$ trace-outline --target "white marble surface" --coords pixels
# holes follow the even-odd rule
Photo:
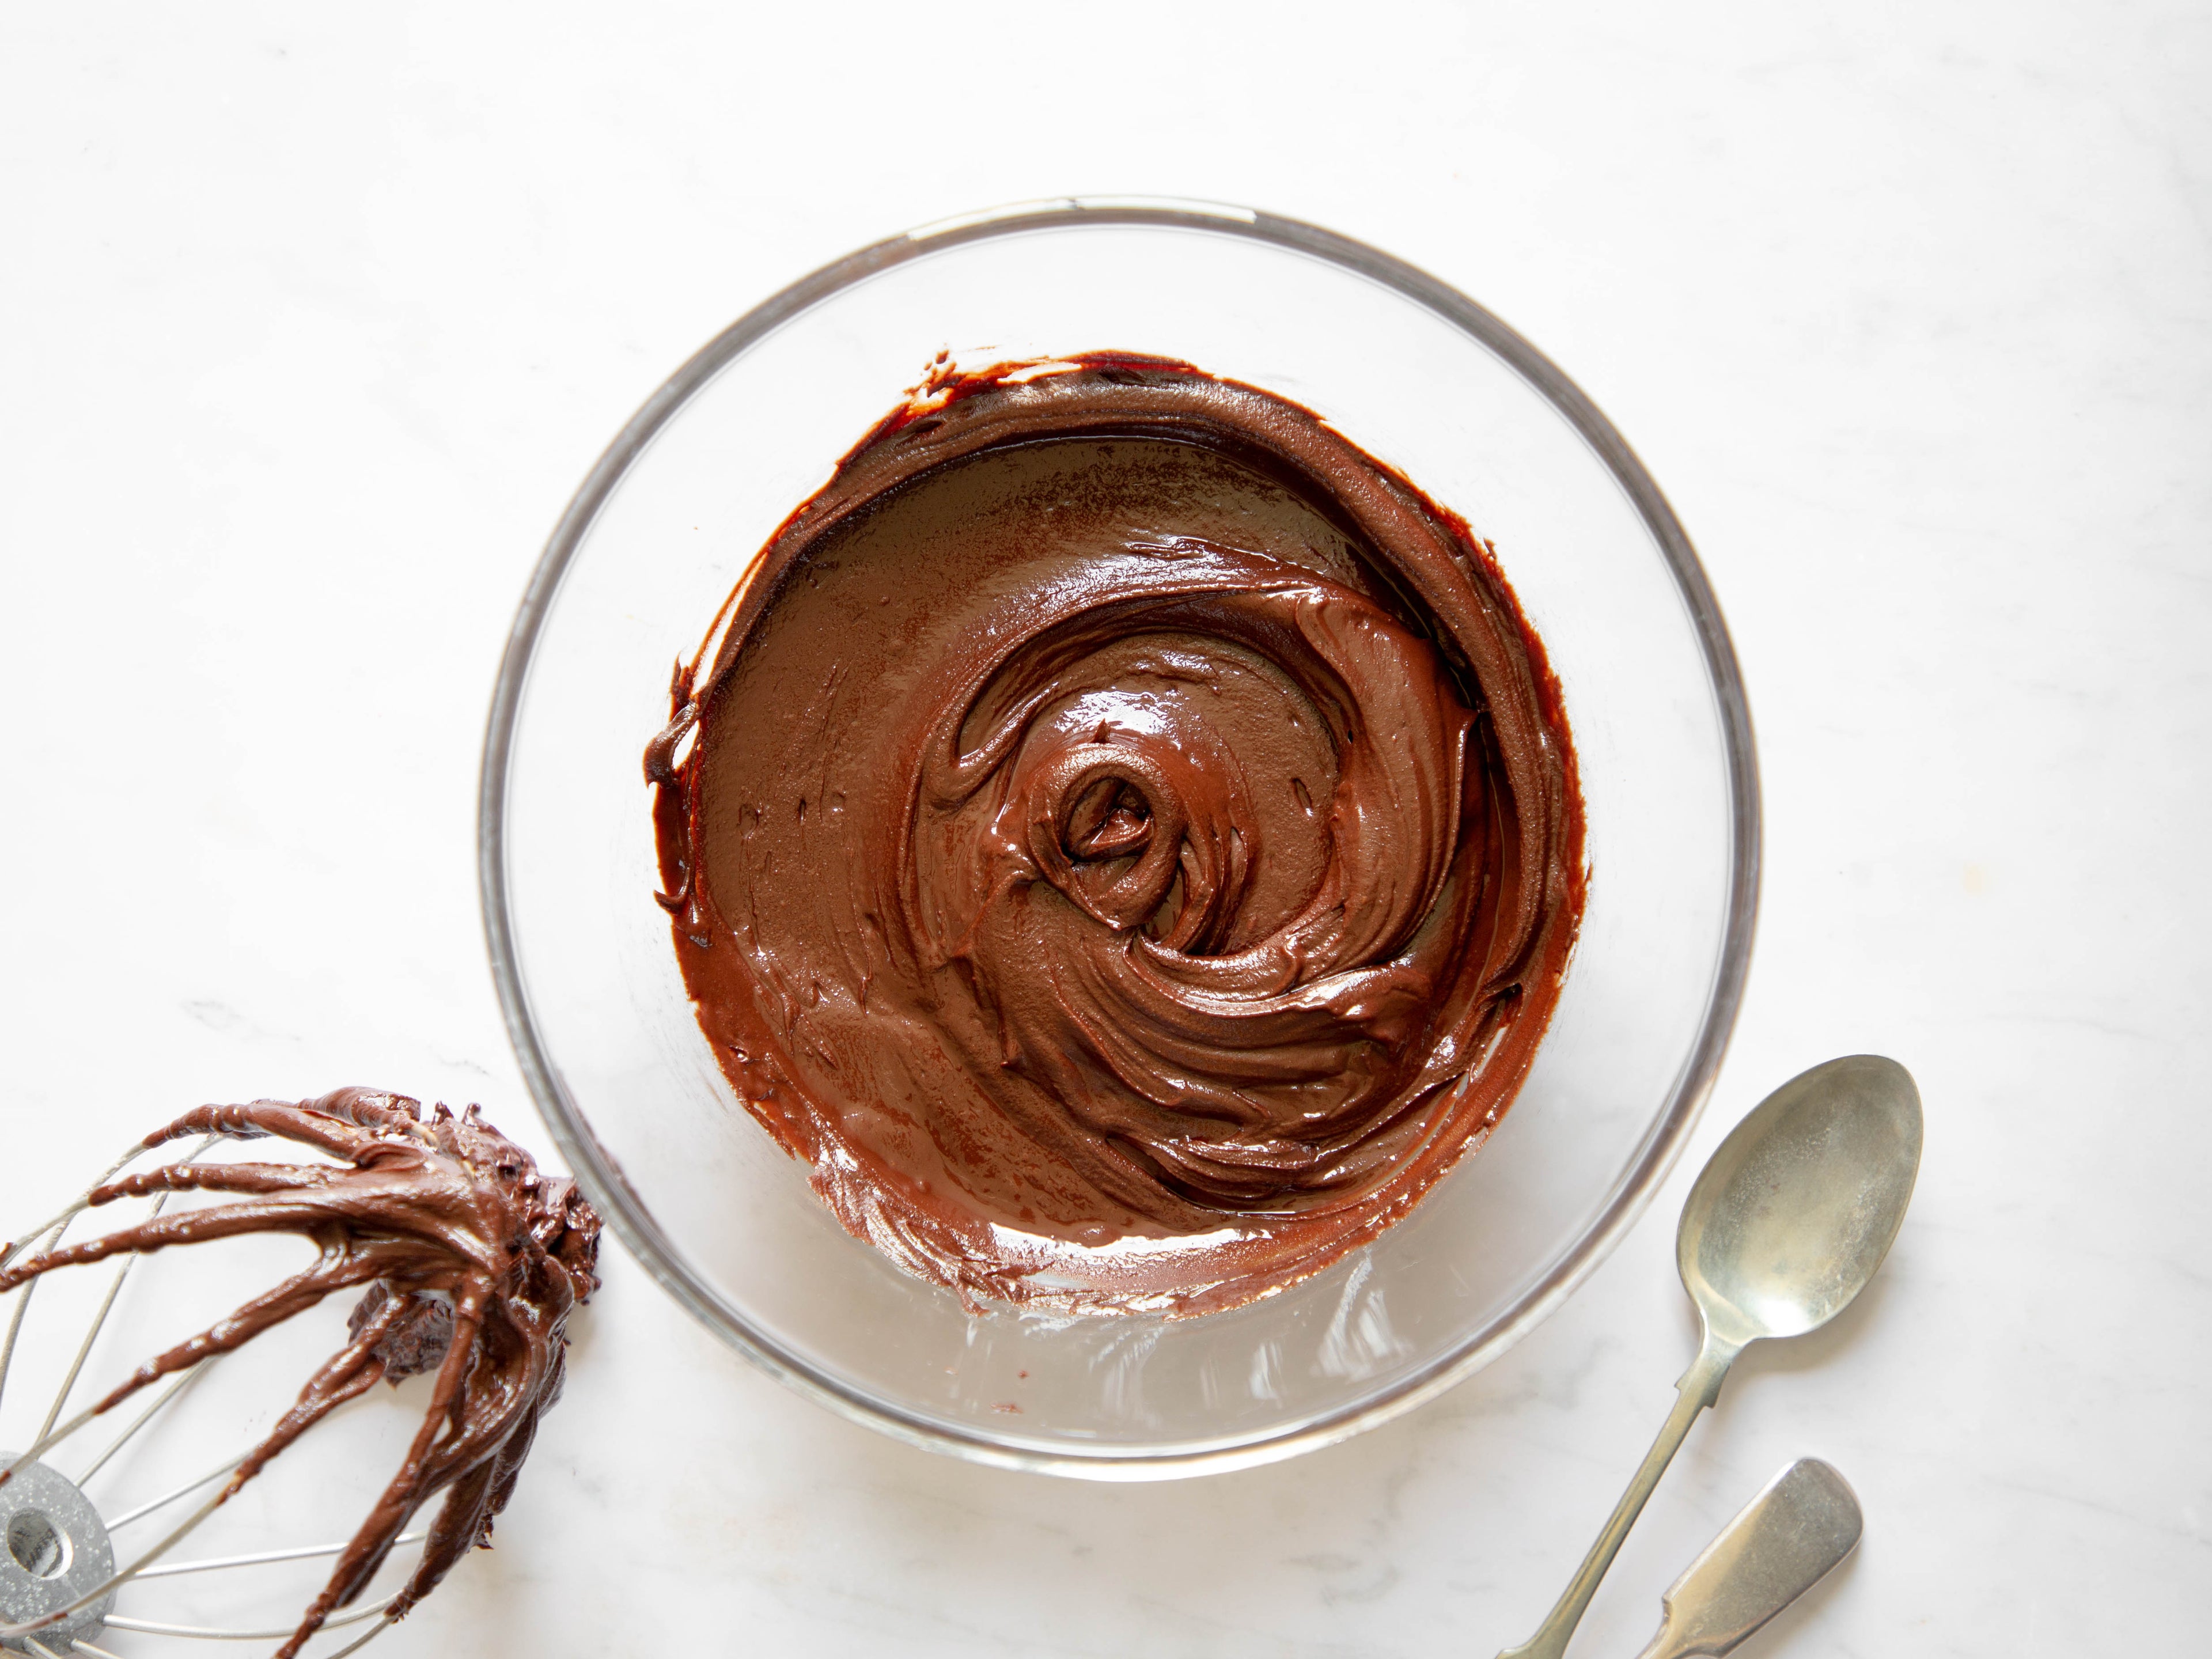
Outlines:
[[[1574,374],[1639,447],[1701,547],[1748,672],[1765,768],[1768,874],[1749,1001],[1691,1153],[1626,1248],[1539,1334],[1439,1403],[1347,1445],[1259,1472],[1146,1488],[1098,1487],[961,1467],[837,1422],[750,1371],[665,1302],[618,1251],[500,1542],[377,1650],[400,1655],[646,1652],[950,1656],[1486,1655],[1534,1624],[1644,1449],[1693,1339],[1670,1261],[1671,1218],[1704,1153],[1770,1085],[1829,1054],[1875,1048],[1913,1066],[1929,1103],[1928,1155],[1913,1213],[1877,1286],[1822,1336],[1751,1355],[1668,1480],[1601,1593],[1577,1652],[1631,1652],[1688,1554],[1784,1462],[1818,1452],[1848,1473],[1869,1514],[1865,1547],[1754,1650],[1810,1656],[2202,1652],[2212,1568],[2207,830],[2212,811],[2212,18],[2201,5],[1037,7],[391,6],[338,10],[226,4],[11,8],[0,15],[0,853],[9,870],[0,979],[9,1165],[76,1164],[186,1103],[368,1080],[486,1105],[542,1146],[501,1030],[479,937],[471,835],[482,715],[511,611],[545,532],[599,447],[663,375],[743,307],[826,258],[899,226],[1002,200],[1087,190],[1243,199],[1339,228],[1419,262],[1500,311]]]

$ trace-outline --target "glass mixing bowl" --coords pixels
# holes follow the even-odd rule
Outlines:
[[[1526,341],[1455,290],[1382,252],[1308,225],[1242,210],[1187,204],[1078,200],[979,215],[881,241],[800,281],[732,324],[656,392],[590,473],[556,529],[521,604],[490,713],[481,805],[481,880],[493,971],[523,1074],[576,1173],[613,1228],[671,1294],[753,1361],[831,1409],[921,1445],[988,1462],[1099,1478],[1152,1478],[1255,1463],[1337,1440],[1413,1407],[1496,1357],[1560,1303],[1624,1235],[1677,1155],[1713,1078],[1741,997],[1756,898],[1759,817],[1748,710],[1723,620],[1689,543],[1653,480],[1592,403]],[[1399,1224],[1320,1275],[1243,1309],[1194,1318],[1054,1316],[999,1306],[975,1314],[844,1232],[725,1082],[688,1003],[660,908],[641,750],[665,721],[671,664],[690,654],[767,536],[945,348],[963,366],[1112,348],[1182,358],[1308,404],[1490,538],[1558,672],[1580,758],[1591,870],[1584,925],[1548,1037],[1501,1127]]]

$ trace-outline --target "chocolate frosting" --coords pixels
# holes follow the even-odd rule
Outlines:
[[[812,1170],[815,1187],[849,1230],[963,1297],[1190,1313],[1237,1304],[1312,1273],[1395,1220],[1496,1122],[1523,1076],[1549,1016],[1580,916],[1583,833],[1572,751],[1555,684],[1489,548],[1401,477],[1292,403],[1168,360],[1103,355],[959,375],[942,368],[860,443],[763,548],[693,665],[678,670],[671,725],[647,747],[666,906],[684,979],[724,1071],[752,1114]]]

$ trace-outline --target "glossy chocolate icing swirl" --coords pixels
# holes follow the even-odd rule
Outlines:
[[[733,599],[707,678],[679,671],[672,723],[647,751],[677,948],[703,1026],[748,1107],[797,1154],[847,1226],[961,1294],[1193,1312],[1237,1303],[1315,1271],[1401,1215],[1504,1111],[1547,1019],[1580,910],[1580,817],[1565,725],[1542,655],[1488,553],[1456,520],[1295,404],[1159,360],[1100,357],[936,379],[869,435],[773,539]]]

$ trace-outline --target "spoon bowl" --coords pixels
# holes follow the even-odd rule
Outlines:
[[[1922,1147],[1923,1121],[1917,1090],[1905,1068],[1887,1057],[1856,1054],[1816,1066],[1775,1091],[1732,1131],[1701,1173],[1685,1206],[1678,1233],[1678,1264],[1684,1285],[1700,1310],[1708,1336],[1740,1348],[1756,1340],[1802,1334],[1823,1326],[1849,1304],[1872,1276],[1896,1237],[1914,1187]]]

